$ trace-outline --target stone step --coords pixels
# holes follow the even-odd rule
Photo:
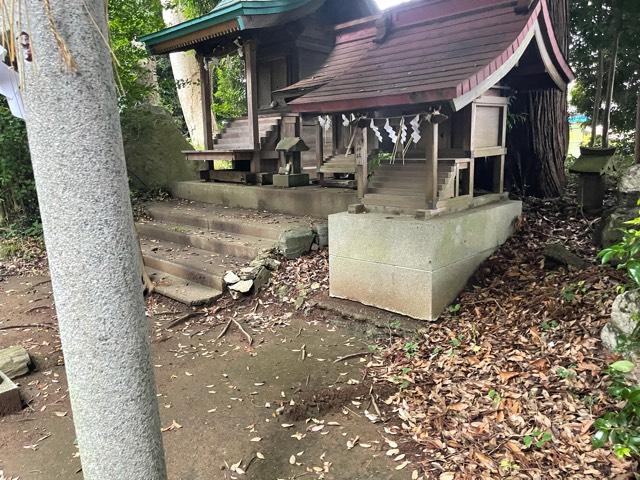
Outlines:
[[[217,231],[263,238],[278,241],[283,231],[303,225],[307,226],[308,222],[290,218],[276,214],[266,214],[255,211],[229,208],[208,204],[188,202],[164,201],[151,203],[145,206],[147,213],[157,222],[173,224],[180,224],[210,231]]]
[[[189,226],[171,224],[147,222],[138,222],[136,227],[140,236],[145,238],[169,242],[185,246],[189,246],[215,253],[251,260],[255,258],[261,250],[277,247],[277,241],[252,236],[212,231],[199,230]]]
[[[226,272],[230,270],[236,271],[246,265],[246,260],[217,254],[207,251],[170,242],[141,238],[141,244],[144,262],[147,267],[208,287],[220,290],[224,289],[223,277]]]
[[[397,188],[385,186],[376,187],[372,187],[368,188],[368,193],[375,194],[392,195],[409,196],[417,196],[419,195],[426,196],[425,189],[426,188],[423,184],[421,191],[419,188]]]
[[[155,285],[155,292],[174,300],[189,306],[195,306],[204,305],[212,303],[222,296],[223,291],[206,286],[148,267],[146,267],[146,271]]]
[[[368,194],[364,196],[364,204],[396,207],[403,208],[408,208],[423,209],[426,205],[426,201],[424,195],[402,195]]]

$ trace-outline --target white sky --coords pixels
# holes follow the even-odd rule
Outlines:
[[[409,0],[376,0],[380,8],[387,8],[407,1]]]

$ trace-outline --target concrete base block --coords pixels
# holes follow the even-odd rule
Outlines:
[[[444,215],[424,220],[418,220],[410,216],[391,216],[379,213],[352,215],[342,213],[329,216],[330,282],[330,296],[351,300],[423,320],[435,320],[461,291],[480,264],[488,257],[511,235],[516,220],[521,213],[521,202],[504,201],[453,214]]]
[[[22,410],[22,406],[18,386],[12,381],[0,370],[0,416],[12,414]]]
[[[273,186],[281,188],[288,188],[301,186],[305,186],[309,185],[309,174],[291,174],[287,175],[273,174]]]

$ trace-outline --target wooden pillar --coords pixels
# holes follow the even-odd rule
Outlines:
[[[202,119],[204,143],[204,150],[212,150],[214,146],[213,133],[212,98],[210,73],[207,66],[205,58],[202,54],[197,53],[196,57],[199,68],[199,76],[201,101],[203,106],[202,111]],[[201,179],[208,180],[210,171],[214,170],[214,162],[211,160],[207,162],[207,169],[201,172]]]
[[[316,118],[316,154],[317,176],[320,186],[324,186],[325,184],[324,173],[320,172],[324,162],[324,138],[323,129],[318,120]]]
[[[362,199],[366,195],[368,188],[368,130],[365,126],[360,132],[356,134],[356,144],[355,148],[356,160],[356,175],[358,198]]]
[[[494,161],[493,178],[493,189],[494,193],[503,193],[504,189],[504,175],[505,155],[502,155],[495,157]]]
[[[258,92],[257,73],[256,50],[256,45],[255,40],[246,40],[243,45],[245,64],[247,99],[247,107],[249,128],[249,132],[251,143],[257,151],[260,147],[259,129],[258,116]]]
[[[427,174],[426,183],[426,203],[428,208],[435,208],[438,200],[438,124],[428,122],[425,130],[426,164],[426,170]]]

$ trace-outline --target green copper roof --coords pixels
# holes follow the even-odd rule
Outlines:
[[[221,0],[215,8],[208,14],[145,36],[139,39],[149,48],[160,43],[180,37],[184,35],[202,30],[233,19],[237,19],[241,31],[245,28],[241,17],[252,15],[265,15],[285,13],[311,2],[313,0]]]

